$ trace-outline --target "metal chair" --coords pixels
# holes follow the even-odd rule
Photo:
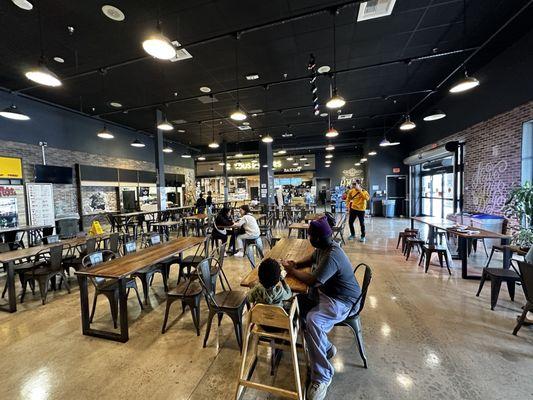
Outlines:
[[[110,235],[107,242],[107,249],[111,251],[116,254],[118,254],[119,250],[120,233],[116,232]]]
[[[345,245],[344,233],[346,224],[347,217],[347,213],[344,213],[339,220],[336,225],[332,228],[333,234],[333,239],[334,239],[338,242],[339,242],[343,245]]]
[[[521,315],[518,319],[517,324],[513,331],[513,335],[517,335],[518,332],[524,323],[528,312],[533,312],[533,265],[522,261],[517,261],[521,277],[522,285],[523,290],[526,298],[526,303],[524,307]]]
[[[209,244],[211,241],[211,235],[206,236],[202,246],[197,246],[194,255],[187,256],[180,261],[179,260],[178,283],[181,281],[182,277],[186,277],[190,278],[192,270],[196,268],[199,263],[209,254]]]

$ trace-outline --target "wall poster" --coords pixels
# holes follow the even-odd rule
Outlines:
[[[26,183],[26,191],[28,208],[29,224],[32,225],[48,225],[55,226],[55,215],[53,193],[53,185],[49,183]]]

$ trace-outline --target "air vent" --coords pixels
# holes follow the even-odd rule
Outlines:
[[[396,0],[372,0],[364,2],[360,4],[358,16],[356,21],[361,21],[379,18],[391,15],[395,4]]]
[[[350,119],[353,117],[353,114],[349,113],[351,114],[342,114],[338,115],[338,118],[339,120]]]
[[[181,44],[177,41],[172,41],[172,43],[176,48],[176,56],[169,61],[173,62],[182,61],[182,60],[189,59],[193,57],[185,48],[180,48]]]
[[[214,95],[213,97],[207,96],[201,96],[197,98],[201,103],[205,104],[209,104],[212,102],[218,102],[218,100]]]

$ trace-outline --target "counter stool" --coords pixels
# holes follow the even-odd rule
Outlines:
[[[403,252],[405,251],[405,239],[408,237],[414,237],[418,236],[418,229],[410,229],[408,228],[403,231],[399,232],[397,246],[396,248],[397,250],[401,242],[402,253]]]
[[[496,268],[486,267],[483,270],[479,287],[476,295],[478,298],[486,280],[489,279],[491,282],[491,310],[494,310],[497,303],[502,282],[506,281],[511,301],[514,301],[515,289],[515,282],[520,282],[521,279],[518,273],[513,269]]]
[[[404,255],[406,256],[406,261],[408,261],[410,256],[411,250],[415,248],[417,249],[419,254],[422,254],[422,247],[425,243],[425,241],[424,240],[419,238],[420,237],[408,237],[404,240],[406,240]]]
[[[424,244],[422,246],[422,251],[419,263],[420,266],[425,257],[425,272],[427,274],[430,263],[432,254],[437,253],[439,259],[439,263],[442,269],[443,267],[443,259],[445,260],[447,269],[450,276],[451,272],[447,255],[447,246],[436,245]]]

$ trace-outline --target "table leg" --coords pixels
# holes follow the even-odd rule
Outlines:
[[[289,239],[291,236],[291,234],[292,230],[293,229],[289,228],[288,235]]]
[[[200,221],[198,218],[196,221],[196,227],[197,235],[199,238],[200,234]]]
[[[185,220],[181,221],[183,222],[182,227],[182,232],[184,238],[186,235],[186,227],[187,221]]]
[[[502,239],[501,242],[502,246],[503,245],[507,247],[504,247],[503,256],[503,268],[508,270],[511,266],[512,252],[508,246],[510,243],[510,239]]]
[[[410,221],[410,225],[411,229],[414,229],[414,221],[412,218]]]
[[[89,303],[88,290],[88,286],[87,277],[82,275],[77,276],[79,286],[80,294],[80,303],[82,326],[82,332],[84,335],[88,335],[90,331]]]
[[[127,304],[126,283],[126,279],[118,279],[119,295],[119,305],[120,327],[120,341],[125,342],[129,341],[129,330],[128,321]]]
[[[468,254],[469,238],[459,236],[458,249],[459,255],[461,260],[462,276],[463,279],[473,279],[477,280],[481,279],[481,275],[468,275]]]
[[[7,312],[13,313],[17,311],[16,301],[17,299],[16,295],[15,282],[14,262],[10,262],[5,265],[7,272],[6,282],[8,290],[8,303],[6,308],[0,308],[0,310],[5,311],[9,311]]]
[[[435,227],[429,225],[428,238],[428,243],[431,245],[435,245],[436,243],[436,236]]]

